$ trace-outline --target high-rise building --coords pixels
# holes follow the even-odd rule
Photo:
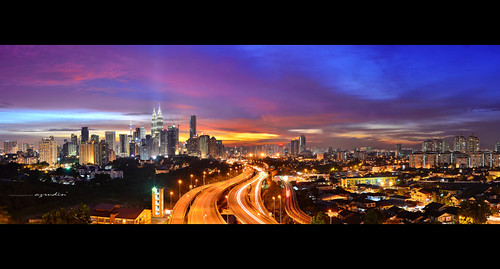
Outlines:
[[[161,111],[161,109],[159,106],[158,113],[155,112],[155,109],[153,109],[152,119],[151,124],[151,136],[154,138],[160,135],[160,133],[163,128],[163,119]]]
[[[205,159],[205,158],[209,158],[209,142],[210,138],[209,135],[202,135],[198,137],[199,146],[200,154],[200,158]]]
[[[174,123],[172,126],[168,126],[167,133],[167,143],[166,152],[169,157],[176,155],[176,149],[178,148],[179,144],[179,129]]]
[[[122,157],[129,157],[129,150],[128,135],[126,134],[119,134],[119,156]]]
[[[195,115],[191,115],[190,120],[190,138],[192,138],[196,136],[196,117]]]
[[[290,155],[293,156],[298,156],[299,152],[299,140],[291,140],[290,145]]]
[[[306,137],[303,135],[302,134],[299,138],[299,152],[297,153],[301,153],[305,151],[306,149]]]
[[[81,132],[81,143],[88,142],[89,140],[89,132],[88,127],[82,127]]]
[[[140,127],[139,130],[140,128],[140,132],[139,137],[141,140],[146,138],[146,131],[145,127]]]
[[[97,143],[99,143],[100,142],[99,137],[100,136],[96,134],[92,134],[90,140],[91,141]]]
[[[200,157],[200,152],[199,137],[192,137],[194,138],[189,138],[186,143],[187,153],[189,156],[193,156]]]
[[[57,144],[53,136],[48,137],[50,138],[42,138],[42,140],[39,144],[39,151],[40,149],[39,156],[39,162],[46,162],[50,165],[54,165],[57,164]]]
[[[436,152],[443,153],[449,151],[449,142],[443,139],[430,139],[428,140],[423,141],[422,146],[422,151],[425,152]]]
[[[19,150],[17,141],[9,140],[5,140],[4,143],[4,153],[7,154],[15,154]]]
[[[115,147],[116,141],[116,135],[115,131],[106,131],[105,134],[105,140],[108,145],[108,149],[115,151],[116,151]]]
[[[466,138],[461,134],[460,134],[454,138],[454,151],[457,151],[462,153],[466,153]]]
[[[80,165],[95,164],[95,148],[94,143],[90,142],[86,142],[88,143],[84,143],[80,144],[80,148],[79,163]]]
[[[396,144],[396,149],[395,156],[398,157],[399,157],[401,152],[402,146],[401,144]],[[329,149],[330,151],[330,148]]]
[[[472,135],[467,138],[467,153],[470,154],[474,153],[479,151],[480,149],[479,137],[475,136],[474,132]]]

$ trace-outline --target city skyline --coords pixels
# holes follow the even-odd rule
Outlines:
[[[492,149],[500,137],[500,92],[496,90],[500,85],[500,78],[495,74],[500,66],[500,46],[257,46],[122,46],[0,46],[0,91],[3,95],[0,101],[0,140],[14,140],[36,144],[43,138],[52,135],[57,139],[69,138],[71,133],[78,134],[83,126],[88,126],[91,134],[98,134],[103,138],[105,131],[128,134],[130,120],[134,127],[145,127],[149,134],[152,108],[161,106],[165,128],[175,122],[180,126],[178,140],[185,141],[189,138],[190,115],[196,115],[197,133],[204,132],[223,140],[225,145],[240,145],[288,143],[302,135],[307,136],[307,145],[317,147],[352,148],[366,146],[391,149],[397,144],[418,146],[426,139],[446,139],[450,141],[461,132],[465,137],[473,133],[482,138],[480,147]]]

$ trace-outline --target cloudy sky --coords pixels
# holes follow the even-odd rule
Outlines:
[[[160,105],[164,116],[165,128],[173,122],[180,124],[180,140],[187,140],[189,129],[189,115],[197,115],[198,131],[223,140],[225,145],[286,143],[302,134],[306,135],[308,146],[329,147],[348,149],[364,146],[392,149],[397,142],[410,147],[428,138],[445,138],[451,141],[453,136],[462,133],[467,136],[474,132],[481,138],[481,148],[491,148],[500,137],[500,46],[433,46],[429,45],[375,46],[325,46],[276,46],[144,46],[0,46],[0,140],[15,140],[34,143],[37,149],[40,138],[53,135],[61,141],[72,133],[79,134],[81,126],[88,126],[91,133],[102,135],[109,129],[128,134],[129,121],[134,127],[144,126],[149,133],[152,110]]]

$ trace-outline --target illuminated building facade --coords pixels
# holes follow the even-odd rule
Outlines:
[[[95,164],[95,150],[94,143],[83,143],[81,144],[80,145],[79,165]]]
[[[50,165],[54,165],[57,164],[57,144],[53,136],[48,137],[50,138],[43,138],[41,142],[39,144],[39,148],[40,152],[39,153],[39,161],[42,162],[46,162]]]
[[[196,136],[196,117],[195,115],[191,115],[190,120],[190,138],[192,138]]]
[[[155,217],[163,217],[164,213],[164,188],[158,188],[154,187],[152,190],[152,216]]]
[[[156,113],[154,108],[153,111],[151,125],[151,136],[154,138],[159,137],[160,133],[163,128],[163,118],[162,113],[160,107],[159,108],[157,113]]]
[[[348,188],[354,186],[358,184],[366,184],[379,186],[388,187],[394,185],[397,178],[398,177],[355,177],[351,178],[342,178],[341,181],[341,186],[344,188]]]

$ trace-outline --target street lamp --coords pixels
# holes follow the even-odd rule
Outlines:
[[[190,174],[191,183],[190,181],[191,185],[193,185],[193,174]]]
[[[170,191],[170,207],[173,211],[172,202],[173,191]]]
[[[280,204],[280,224],[282,224],[282,216],[281,201],[281,195],[278,195],[278,197],[280,202],[279,206]]]
[[[227,216],[226,223],[229,224],[229,208],[228,199],[228,195],[225,195],[227,207],[227,211],[226,214]]]
[[[275,197],[274,196],[272,197],[273,201],[273,217],[275,217]]]
[[[205,181],[206,171],[203,171],[203,185],[205,185]]]
[[[181,188],[182,180],[179,179],[178,181],[179,187],[179,200],[181,197]]]

